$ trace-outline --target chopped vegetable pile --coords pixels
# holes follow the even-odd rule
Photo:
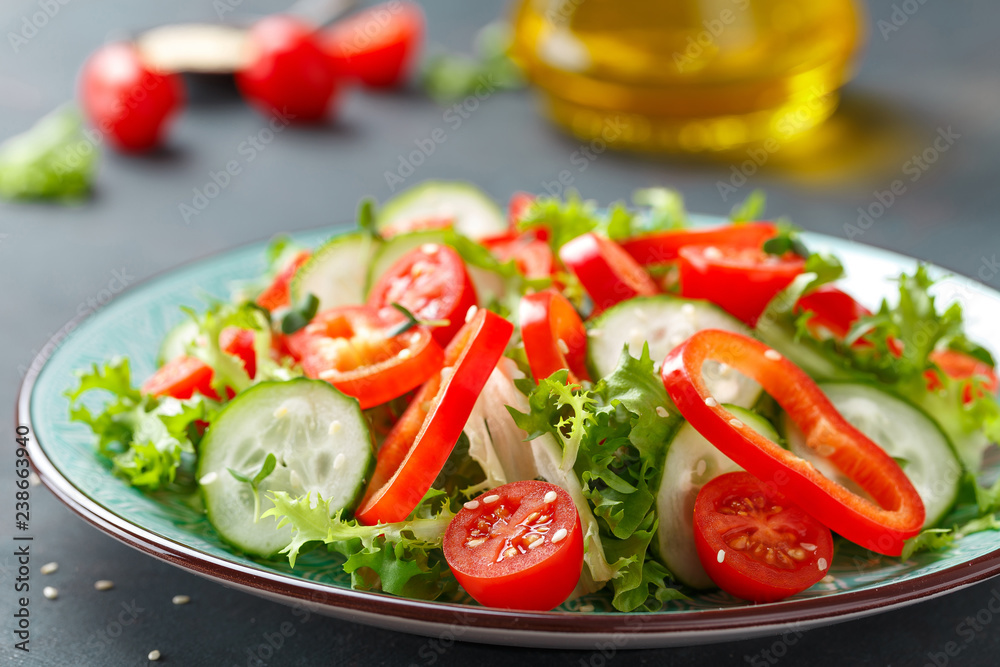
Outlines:
[[[898,277],[898,296],[871,312],[836,285],[844,270],[836,257],[810,252],[793,226],[762,220],[763,197],[756,193],[718,228],[690,227],[679,195],[664,188],[638,191],[632,207],[515,194],[506,215],[485,195],[470,185],[429,181],[378,207],[366,199],[359,208],[359,228],[309,249],[281,236],[268,249],[269,271],[203,312],[191,311],[163,340],[156,373],[137,387],[126,358],[85,370],[69,395],[72,418],[93,428],[99,453],[122,481],[148,491],[188,493],[196,487],[219,538],[238,551],[257,557],[296,560],[307,549],[323,549],[350,574],[354,588],[424,599],[460,599],[463,591],[485,606],[548,611],[571,597],[605,589],[615,610],[658,610],[667,602],[715,586],[744,600],[763,603],[793,596],[822,580],[846,541],[884,556],[908,558],[919,549],[944,549],[971,532],[999,528],[1000,485],[980,486],[984,450],[1000,436],[998,383],[991,354],[965,336],[961,306],[936,303],[931,273],[922,265]],[[100,408],[80,398],[94,389],[112,396]]]

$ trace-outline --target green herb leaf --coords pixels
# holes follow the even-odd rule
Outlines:
[[[761,220],[765,211],[766,205],[766,195],[764,191],[759,189],[754,189],[744,201],[734,206],[730,214],[730,220],[735,223],[751,222]]]
[[[317,313],[319,305],[319,300],[313,293],[308,293],[282,318],[281,329],[284,334],[291,335],[305,327],[310,323]]]
[[[233,478],[242,483],[253,484],[250,478],[235,470],[227,467],[228,472],[230,473]]]
[[[268,453],[260,470],[251,482],[255,486],[257,486],[273,472],[276,466],[276,456],[272,453]]]

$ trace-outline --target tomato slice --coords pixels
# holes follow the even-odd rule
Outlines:
[[[845,339],[853,325],[862,317],[871,315],[870,311],[848,294],[831,285],[823,285],[812,292],[801,297],[796,304],[796,311],[812,313],[807,325],[811,333],[818,338],[829,336],[839,339]]]
[[[679,274],[682,297],[709,300],[752,327],[770,301],[804,271],[805,259],[790,253],[780,257],[768,254],[758,248],[710,245],[706,246],[685,246],[679,249]]]
[[[764,242],[778,234],[777,226],[770,222],[754,222],[756,223],[737,224],[706,229],[673,230],[635,237],[621,243],[622,248],[641,265],[655,265],[669,263],[678,260],[680,249],[688,245],[727,246],[761,249]]]
[[[550,245],[532,230],[522,234],[510,233],[500,236],[480,240],[502,263],[512,259],[521,274],[530,279],[546,278],[552,274],[554,267],[554,257]]]
[[[323,32],[321,39],[323,47],[339,75],[357,80],[368,87],[379,88],[394,87],[404,82],[419,52],[424,32],[424,14],[419,4],[397,0],[372,7],[344,20],[339,21]]]
[[[697,332],[666,355],[661,372],[665,388],[686,420],[719,450],[759,479],[776,483],[781,491],[836,533],[871,550],[888,555],[900,555],[904,541],[920,532],[926,514],[920,496],[894,459],[844,419],[810,377],[798,367],[762,343],[744,335],[720,330],[704,330]],[[705,384],[702,369],[707,360],[720,361],[758,382],[804,433],[808,445],[866,492],[874,502],[823,476],[813,465],[750,429],[712,397]]]
[[[707,483],[698,494],[694,509],[694,533],[699,559],[712,580],[723,590],[737,597],[754,602],[776,601],[807,589],[826,576],[833,558],[833,539],[829,530],[779,492],[775,484],[767,485],[747,472],[734,472],[719,476]]]
[[[395,302],[405,307],[421,320],[447,320],[450,324],[434,328],[431,333],[440,345],[446,345],[462,326],[470,309],[478,304],[476,291],[463,261],[456,251],[449,246],[427,243],[406,253],[383,274],[372,288],[369,297],[369,305],[381,309]]]
[[[995,395],[1000,385],[995,369],[989,365],[963,352],[949,349],[932,351],[929,358],[949,377],[955,379],[977,378],[981,383],[977,389],[972,386],[966,386],[963,393],[963,399],[965,403],[970,403],[985,391]],[[942,385],[934,370],[927,370],[928,391],[934,391]],[[978,394],[973,393],[978,390]]]
[[[253,331],[236,327],[227,327],[220,332],[219,341],[220,347],[223,352],[235,356],[241,360],[250,379],[254,379],[256,372],[256,354],[254,346],[255,336]]]
[[[508,204],[508,219],[511,230],[516,230],[518,222],[525,216],[535,199],[534,195],[521,191],[513,193]],[[547,237],[547,229],[546,231],[546,239]]]
[[[290,301],[290,284],[298,270],[311,256],[311,252],[306,249],[296,254],[290,262],[276,275],[271,284],[262,291],[256,298],[256,303],[262,307],[270,311],[289,305]]]
[[[655,294],[659,291],[652,278],[630,255],[614,242],[592,233],[586,233],[563,245],[559,252],[560,259],[577,277],[593,301],[595,315],[620,302],[636,296],[646,296]]]
[[[548,611],[566,600],[579,581],[583,562],[583,538],[579,515],[569,494],[556,485],[540,481],[529,480],[511,483],[492,490],[465,504],[451,522],[444,536],[443,549],[446,560],[459,583],[472,597],[485,606],[513,609]]]
[[[293,357],[299,359],[306,377],[328,381],[343,393],[358,398],[362,410],[382,404],[413,389],[435,374],[441,368],[443,352],[425,327],[415,327],[394,337],[388,334],[405,319],[394,309],[380,311],[367,306],[350,306],[330,309],[320,313],[304,328],[288,337],[285,342]]]
[[[513,325],[503,318],[481,308],[458,333],[444,352],[444,367],[426,382],[384,442],[378,453],[376,468],[356,517],[362,523],[368,525],[401,521],[417,506],[446,462],[466,423],[478,397],[513,333]]]
[[[537,381],[548,377],[553,373],[564,368],[569,369],[568,382],[573,384],[590,379],[586,369],[587,336],[582,321],[570,302],[560,293],[554,290],[546,290],[521,297],[518,314],[525,350],[532,373]]]
[[[168,396],[183,400],[191,398],[196,391],[213,400],[219,400],[218,394],[211,386],[213,371],[207,364],[200,359],[190,356],[179,356],[168,362],[159,369],[141,386],[141,393],[156,396]]]

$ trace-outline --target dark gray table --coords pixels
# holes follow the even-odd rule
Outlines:
[[[102,161],[96,197],[78,207],[0,204],[0,391],[2,448],[0,479],[12,493],[12,407],[22,372],[47,338],[106,288],[116,272],[140,279],[194,258],[281,231],[307,228],[350,219],[360,194],[390,195],[384,175],[436,127],[445,128],[447,138],[407,182],[431,178],[471,179],[501,199],[517,188],[535,192],[569,168],[580,191],[604,203],[627,197],[637,187],[667,184],[684,190],[690,210],[725,214],[734,201],[722,202],[716,183],[729,178],[732,166],[603,153],[582,172],[570,160],[579,143],[556,132],[541,119],[530,93],[495,95],[453,130],[440,108],[418,95],[348,96],[334,126],[284,131],[198,216],[185,225],[178,208],[234,157],[241,142],[264,126],[262,120],[234,98],[221,94],[187,111],[173,130],[169,149],[150,157],[126,158],[107,153]],[[31,653],[12,650],[13,558],[3,546],[0,592],[0,663],[16,665],[140,665],[153,648],[174,665],[254,665],[253,652],[272,665],[352,664],[367,665],[498,664],[541,660],[560,665],[647,664],[858,664],[996,664],[1000,630],[990,625],[960,625],[981,611],[1000,588],[995,581],[894,612],[795,636],[672,650],[608,653],[540,652],[429,640],[318,617],[300,625],[270,657],[258,648],[287,621],[298,621],[287,608],[202,580],[123,546],[81,521],[43,489],[33,490],[34,566],[58,560],[59,572],[44,579],[61,590],[57,601],[34,598]],[[786,214],[804,228],[840,236],[894,179],[909,179],[906,163],[949,127],[959,138],[867,229],[861,241],[933,261],[998,286],[1000,138],[1000,5],[984,0],[950,3],[940,0],[904,3],[918,10],[897,30],[883,35],[876,21],[891,21],[892,2],[884,0],[870,6],[871,41],[857,78],[846,90],[844,107],[811,156],[779,152],[739,193],[765,186],[772,214]],[[130,3],[94,0],[67,1],[15,54],[6,37],[41,7],[35,0],[5,0],[0,7],[0,138],[13,134],[71,96],[77,71],[86,55],[105,39],[174,19],[214,19],[215,11],[209,2]],[[499,10],[486,4],[439,0],[427,4],[432,42],[465,49],[475,31]],[[115,580],[115,590],[99,594],[91,585],[101,577]],[[262,11],[266,2],[245,0],[240,11]],[[171,605],[175,593],[192,596],[188,606]],[[8,520],[0,526],[3,545],[11,544]]]

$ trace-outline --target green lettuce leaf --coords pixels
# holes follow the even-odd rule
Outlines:
[[[84,136],[80,112],[72,107],[63,107],[42,118],[29,130],[0,144],[0,197],[11,199],[71,199],[83,196],[89,193],[99,148]]]

